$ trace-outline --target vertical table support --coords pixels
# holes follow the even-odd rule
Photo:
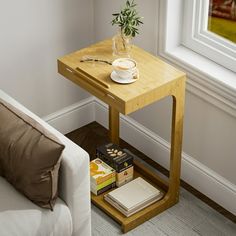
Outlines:
[[[119,145],[119,113],[114,107],[110,106],[109,107],[109,125],[110,139],[112,143]]]
[[[180,80],[180,82],[176,89],[175,93],[171,96],[173,97],[172,118],[171,141],[170,166],[169,185],[169,189],[167,195],[170,205],[172,205],[179,201],[179,196],[180,177],[181,165],[182,144],[183,128],[184,107],[185,95],[185,82],[184,80]]]

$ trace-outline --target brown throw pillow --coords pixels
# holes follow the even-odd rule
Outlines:
[[[0,175],[4,177],[18,190],[40,207],[52,209],[57,197],[58,174],[60,163],[60,157],[64,147],[57,139],[37,122],[11,105],[1,100],[0,101]]]

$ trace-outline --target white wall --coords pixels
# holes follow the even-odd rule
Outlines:
[[[195,160],[212,170],[218,175],[226,179],[235,186],[236,182],[235,165],[236,167],[236,147],[235,143],[236,137],[236,118],[230,115],[224,111],[205,101],[191,93],[187,89],[186,100],[183,151]],[[151,105],[139,111],[131,114],[131,117],[169,142],[170,136],[171,99],[167,98],[159,102]],[[140,37],[139,35],[135,43],[156,55],[156,50],[158,27],[158,1],[154,0],[144,1],[136,0],[139,6],[140,15],[144,16],[144,25],[141,30]],[[108,0],[94,1],[95,7],[95,39],[99,40],[107,37],[111,37],[115,32],[113,28],[110,24],[113,12],[119,11],[122,1]],[[157,158],[158,161],[158,153]]]
[[[93,39],[93,0],[55,0],[51,1],[45,0],[24,0],[18,1],[10,0],[6,1],[0,0],[0,88],[15,98],[27,107],[41,116],[47,115],[52,113],[76,102],[79,100],[89,96],[88,94],[77,86],[62,78],[57,72],[57,58],[91,43]]]

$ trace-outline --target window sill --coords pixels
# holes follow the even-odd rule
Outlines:
[[[236,75],[233,71],[229,70],[218,64],[208,59],[181,45],[170,49],[163,50],[159,49],[159,55],[166,59],[170,62],[179,67],[186,72],[188,77],[187,84],[187,90],[222,109],[235,117],[236,117]]]
[[[158,39],[157,54],[159,55],[169,62],[178,67],[187,73],[187,91],[192,93],[232,115],[236,118],[236,73],[235,73],[212,61],[206,57],[202,56],[186,47],[181,44],[183,27],[183,16],[185,4],[184,0],[160,0],[159,5]]]

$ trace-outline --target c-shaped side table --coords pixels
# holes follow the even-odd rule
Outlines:
[[[178,202],[179,194],[182,141],[185,89],[186,74],[182,72],[158,58],[135,46],[132,49],[132,57],[137,61],[140,77],[135,83],[123,85],[114,82],[109,78],[113,68],[108,64],[96,62],[81,62],[80,60],[86,56],[90,56],[102,58],[108,60],[113,60],[111,45],[111,40],[105,40],[58,59],[58,70],[61,75],[72,81],[109,105],[109,122],[110,138],[113,143],[119,143],[119,112],[126,115],[142,108],[167,96],[172,96],[173,100],[172,113],[171,145],[169,182],[165,181],[153,173],[148,170],[139,163],[135,162],[136,176],[142,176],[165,191],[165,195],[163,199],[151,205],[129,217],[125,217],[118,211],[103,200],[103,194],[98,196],[92,195],[92,202],[102,209],[122,225],[123,232],[127,232],[135,227]]]

